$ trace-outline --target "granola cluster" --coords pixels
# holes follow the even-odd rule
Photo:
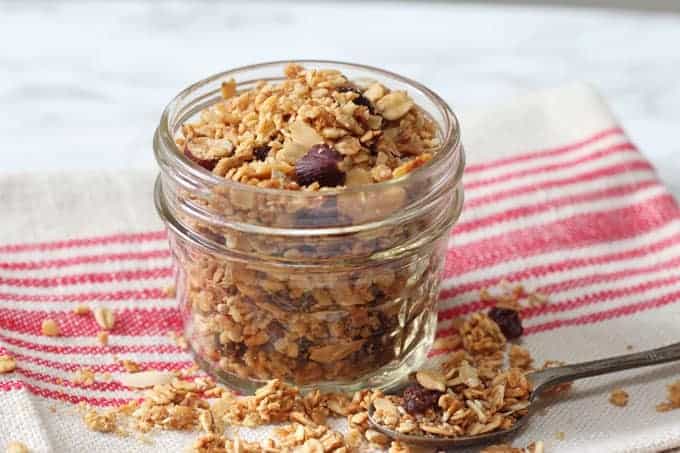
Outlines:
[[[338,70],[306,69],[291,63],[285,69],[285,78],[281,83],[258,82],[253,88],[237,92],[236,82],[232,79],[222,85],[223,100],[203,110],[198,121],[183,124],[181,136],[176,139],[177,144],[187,157],[218,176],[260,187],[295,190],[318,190],[322,187],[353,186],[384,181],[404,175],[429,161],[440,145],[436,126],[404,91],[391,91],[380,83],[351,81]],[[312,150],[323,150],[321,157]]]

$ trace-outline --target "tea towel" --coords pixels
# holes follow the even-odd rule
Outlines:
[[[539,361],[551,359],[575,363],[680,341],[680,211],[674,199],[659,182],[652,167],[628,137],[596,92],[586,85],[576,84],[510,101],[498,107],[464,111],[461,118],[468,163],[464,178],[466,200],[463,214],[451,235],[439,310],[438,336],[452,335],[452,319],[485,308],[478,291],[503,279],[549,294],[549,304],[526,312],[524,344]],[[18,439],[37,452],[118,451],[183,451],[197,435],[165,432],[153,436],[153,444],[87,431],[73,408],[80,401],[101,407],[115,405],[135,395],[114,379],[122,369],[112,357],[133,359],[149,369],[170,370],[188,367],[191,357],[167,338],[167,331],[182,329],[176,303],[164,295],[172,273],[166,236],[152,204],[153,172],[102,173],[28,174],[0,176],[0,354],[12,354],[19,364],[13,373],[0,375],[0,446]],[[531,420],[530,427],[514,440],[516,446],[543,439],[547,452],[651,452],[680,446],[680,410],[658,413],[654,407],[666,398],[666,385],[680,378],[680,363],[578,381],[568,398],[552,402]],[[80,303],[111,308],[118,318],[107,348],[95,340],[97,328],[90,319],[74,316],[71,310]],[[72,380],[80,367],[114,375],[113,381],[82,385]],[[622,409],[608,403],[609,391],[620,386],[630,394],[629,405]],[[61,323],[62,337],[41,336],[41,321],[49,316]],[[447,351],[432,351],[433,358]]]

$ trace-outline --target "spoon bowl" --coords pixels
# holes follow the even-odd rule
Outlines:
[[[532,386],[532,392],[529,399],[528,413],[517,420],[513,426],[504,430],[499,430],[473,436],[449,437],[429,435],[412,435],[400,433],[377,422],[374,417],[375,408],[372,402],[368,409],[368,419],[372,428],[394,440],[410,444],[434,448],[438,450],[461,448],[474,445],[495,443],[503,439],[515,435],[526,426],[530,417],[536,408],[535,402],[544,391],[557,385],[579,379],[596,376],[631,369],[676,361],[680,359],[680,343],[675,343],[667,346],[646,351],[582,363],[544,369],[532,372],[526,375]],[[407,381],[392,389],[393,394],[401,392],[411,381]]]

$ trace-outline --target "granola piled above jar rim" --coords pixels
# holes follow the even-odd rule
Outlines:
[[[181,136],[176,138],[177,147],[194,163],[220,177],[264,188],[316,191],[324,187],[350,187],[382,182],[403,176],[430,161],[441,145],[436,125],[413,100],[406,91],[389,89],[377,81],[365,80],[351,80],[337,69],[307,69],[292,62],[284,68],[285,79],[279,83],[260,81],[252,88],[238,92],[234,78],[222,83],[221,92],[223,100],[204,109],[195,121],[183,123]]]
[[[433,337],[438,286],[442,278],[448,231],[461,213],[464,155],[454,114],[438,96],[415,82],[379,69],[343,63],[310,61],[298,63],[309,70],[279,62],[236,69],[201,81],[178,95],[165,110],[153,143],[162,172],[155,191],[157,209],[168,226],[176,269],[176,295],[182,307],[187,345],[204,367],[238,388],[251,389],[255,383],[275,378],[301,385],[324,385],[347,388],[387,384],[422,360]],[[281,159],[294,147],[301,152],[293,160]],[[360,85],[362,77],[376,78],[381,84]],[[271,120],[275,127],[265,135],[259,128]],[[385,174],[376,180],[373,176],[384,162]],[[354,154],[346,145],[350,142],[358,146]],[[354,116],[341,117],[350,110]]]

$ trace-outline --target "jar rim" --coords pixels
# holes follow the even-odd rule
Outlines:
[[[249,192],[254,194],[273,195],[292,194],[296,197],[313,197],[334,196],[345,194],[378,192],[394,187],[398,187],[405,183],[428,177],[428,170],[447,160],[449,154],[460,152],[460,125],[458,119],[448,104],[436,93],[419,82],[390,71],[367,65],[340,61],[315,59],[299,59],[272,61],[242,66],[215,74],[192,84],[181,91],[168,103],[162,112],[160,122],[154,137],[154,152],[158,163],[167,162],[187,176],[202,184],[210,186],[221,186],[244,192]],[[279,66],[290,63],[303,65],[328,65],[372,72],[390,77],[419,91],[443,113],[443,139],[438,151],[430,161],[405,175],[385,181],[351,187],[333,188],[324,188],[318,191],[295,191],[261,187],[246,184],[216,175],[197,164],[178,151],[170,122],[173,108],[197,90],[218,80],[234,77],[240,72]],[[455,185],[461,177],[465,159],[459,159],[459,166],[453,176],[456,180]],[[247,80],[236,84],[250,83],[256,80]]]

